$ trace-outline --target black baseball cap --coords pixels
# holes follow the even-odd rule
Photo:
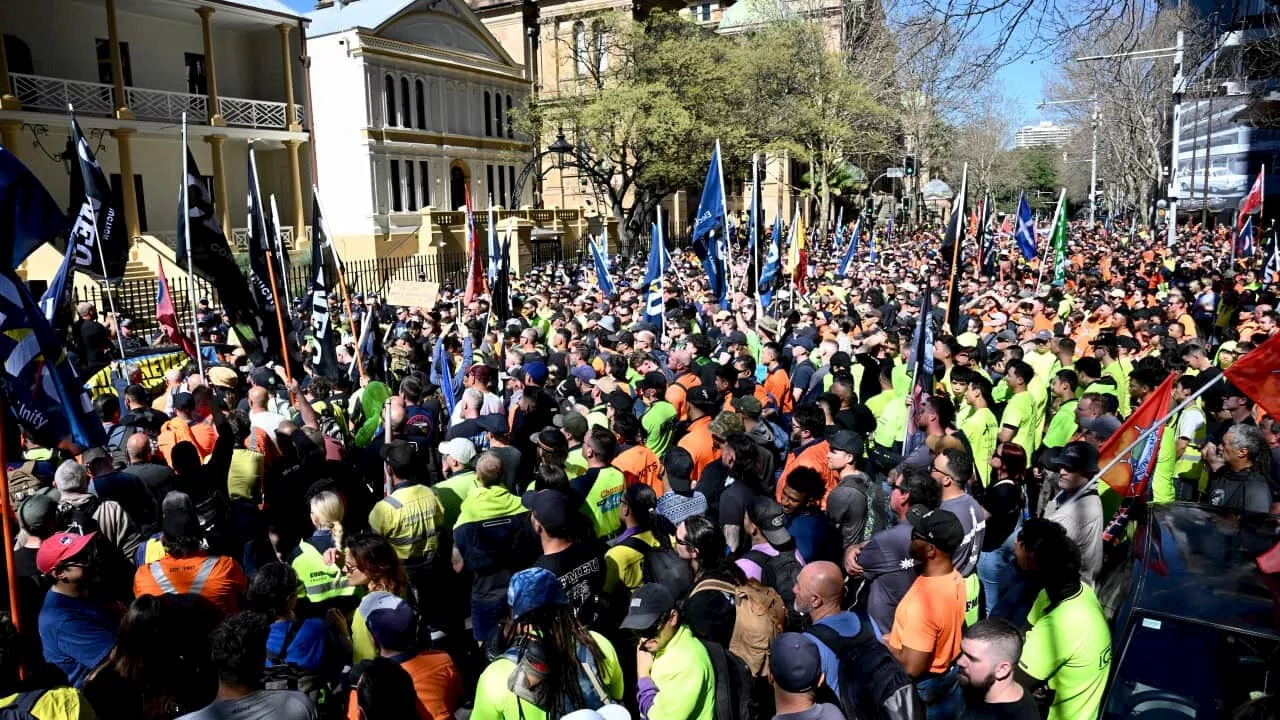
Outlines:
[[[849,430],[838,430],[828,441],[829,445],[832,449],[849,453],[856,458],[861,457],[864,451],[864,440],[859,434]]]
[[[648,583],[638,588],[632,595],[627,613],[620,625],[622,629],[634,631],[650,631],[676,607],[676,599],[669,589],[658,583]]]
[[[769,670],[774,682],[783,691],[791,693],[801,693],[810,691],[816,688],[822,675],[822,664],[819,650],[812,640],[804,634],[795,632],[787,632],[779,635],[770,646]]]
[[[933,545],[946,554],[951,555],[956,551],[963,542],[965,533],[962,525],[956,515],[948,510],[938,509],[917,515],[909,514],[908,519],[912,527],[914,535]]]
[[[392,440],[381,448],[379,452],[382,459],[389,464],[394,472],[401,475],[410,470],[416,461],[416,451],[413,445],[404,440]]]
[[[634,406],[634,399],[624,391],[620,390],[615,390],[605,395],[605,402],[617,412],[630,412]]]
[[[688,403],[700,409],[705,409],[714,410],[720,405],[715,390],[705,385],[700,385],[689,390],[686,395]]]
[[[653,371],[645,374],[636,387],[641,390],[646,389],[665,390],[668,384],[666,376],[661,372],[657,371]]]
[[[556,429],[548,427],[532,435],[531,442],[544,450],[562,454],[568,452],[568,442],[563,433]]]
[[[695,466],[691,454],[685,449],[677,446],[670,449],[662,459],[665,467],[667,484],[674,492],[689,492],[692,488],[692,481],[691,477]]]
[[[1050,469],[1071,471],[1084,475],[1092,476],[1098,473],[1098,450],[1092,444],[1082,441],[1070,442],[1051,456],[1049,461]]]
[[[523,494],[522,499],[523,506],[530,509],[540,524],[550,532],[555,532],[565,528],[568,521],[568,501],[565,495],[557,490],[549,489],[538,491],[530,491]]]
[[[777,546],[786,544],[792,537],[786,527],[785,511],[780,504],[770,497],[764,496],[758,496],[748,505],[747,514],[753,524],[759,527],[768,542],[773,545]]]

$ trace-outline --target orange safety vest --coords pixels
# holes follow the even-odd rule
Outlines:
[[[168,555],[138,568],[134,580],[134,595],[197,594],[208,599],[228,616],[239,610],[238,597],[246,590],[247,582],[241,569],[235,561],[225,556],[213,556],[201,553],[190,557],[178,558]]]
[[[643,444],[630,447],[618,454],[613,461],[613,466],[621,472],[625,478],[627,487],[640,483],[650,486],[660,497],[665,491],[665,471],[664,466],[653,451]]]

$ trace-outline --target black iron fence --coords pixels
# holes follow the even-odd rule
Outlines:
[[[424,255],[358,260],[346,262],[344,276],[349,292],[364,295],[372,293],[385,294],[394,280],[423,280],[439,283],[443,286],[460,286],[465,279],[467,258],[464,252],[443,252],[432,256]],[[148,334],[157,329],[156,312],[158,280],[152,279],[124,280],[112,286],[111,298],[119,315],[133,320],[134,328],[141,334]],[[218,285],[197,276],[194,289],[189,290],[186,279],[170,278],[170,293],[180,325],[185,328],[191,326],[193,303],[205,298],[215,307],[220,307]],[[307,296],[311,280],[310,262],[294,264],[290,269],[287,286],[290,300]],[[90,302],[104,312],[111,310],[109,298],[101,285],[74,288],[73,302]],[[243,282],[239,277],[219,282]]]

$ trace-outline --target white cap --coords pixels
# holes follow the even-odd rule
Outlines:
[[[476,450],[472,442],[465,438],[455,438],[439,444],[438,450],[442,456],[448,456],[453,458],[464,465],[468,465],[473,461],[476,456]]]

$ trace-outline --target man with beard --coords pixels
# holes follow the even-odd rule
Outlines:
[[[966,691],[966,720],[1038,720],[1040,715],[1033,697],[1015,680],[1014,674],[1023,645],[1021,633],[1007,621],[995,617],[979,621],[966,629],[961,644],[961,653],[957,661],[959,683]]]

